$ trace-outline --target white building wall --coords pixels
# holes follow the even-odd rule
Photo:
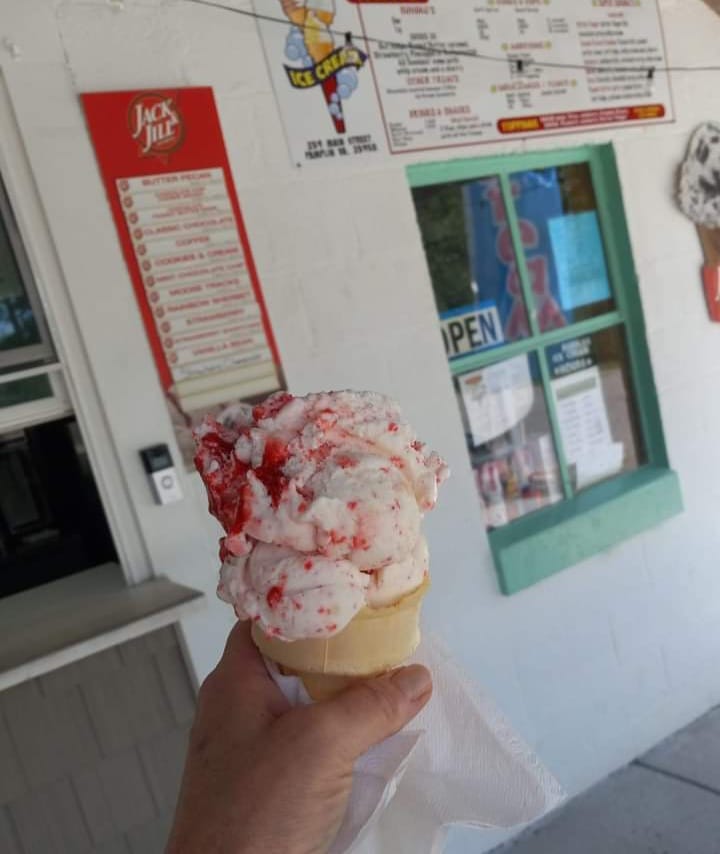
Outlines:
[[[581,790],[720,700],[720,582],[719,563],[720,447],[713,435],[720,416],[720,328],[708,322],[700,281],[701,250],[693,227],[676,208],[673,197],[675,175],[694,125],[720,116],[720,74],[673,75],[677,123],[463,149],[458,157],[614,141],[671,461],[681,476],[686,514],[508,599],[498,590],[436,318],[436,312],[405,172],[405,158],[378,166],[297,170],[292,167],[254,22],[244,17],[173,0],[3,0],[0,10],[0,67],[8,88],[124,478],[110,487],[129,494],[155,572],[209,591],[209,609],[183,624],[191,660],[200,679],[213,665],[232,617],[228,608],[213,600],[218,529],[209,517],[197,477],[183,476],[187,501],[163,509],[154,506],[137,458],[138,447],[174,439],[76,95],[81,91],[198,85],[214,87],[241,206],[291,390],[298,393],[330,387],[372,388],[397,397],[425,440],[448,456],[454,475],[428,522],[435,582],[425,608],[431,628],[443,634],[468,671],[493,695],[514,724],[571,792]],[[699,0],[661,0],[671,65],[717,63],[720,20]],[[494,839],[454,833],[449,850],[479,852]],[[21,214],[28,186],[15,188]],[[246,0],[225,0],[248,9]]]

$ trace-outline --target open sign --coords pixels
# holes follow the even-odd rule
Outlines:
[[[441,313],[441,330],[448,358],[453,359],[480,350],[496,346],[504,342],[504,338],[502,326],[496,305],[492,302],[485,302],[470,308],[464,307]]]

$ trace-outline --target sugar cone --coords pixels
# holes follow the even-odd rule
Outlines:
[[[697,225],[697,229],[702,245],[705,257],[705,262],[707,266],[714,267],[720,266],[720,228],[701,225]]]
[[[379,608],[363,608],[343,630],[333,637],[324,639],[306,639],[290,642],[268,637],[256,623],[252,628],[252,637],[259,650],[268,658],[276,662],[283,672],[301,676],[308,692],[313,699],[326,699],[342,690],[353,681],[382,673],[404,662],[416,649],[420,640],[419,617],[422,600],[429,587],[429,581],[425,580],[421,586],[392,605]]]
[[[716,227],[711,228],[703,225],[696,225],[702,245],[705,258],[703,270],[703,281],[708,311],[711,319],[716,322],[720,322],[720,229]]]

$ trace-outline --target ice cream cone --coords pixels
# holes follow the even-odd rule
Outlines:
[[[335,14],[333,6],[329,9],[317,8],[308,8],[304,24],[304,36],[306,48],[314,63],[318,64],[333,52],[335,47],[334,38],[329,29],[333,22]],[[345,133],[345,126],[340,99],[335,99],[336,108],[334,113],[330,108],[333,103],[333,97],[337,92],[337,82],[334,74],[324,79],[321,86],[329,112],[334,124],[337,133]]]
[[[703,271],[703,279],[707,305],[711,319],[720,323],[720,229],[715,227],[711,228],[697,223],[697,229],[703,249],[705,261]]]
[[[720,228],[707,226],[698,224],[697,229],[702,245],[705,257],[705,261],[706,265],[714,267],[720,266]]]
[[[379,608],[364,607],[343,630],[333,637],[322,639],[307,639],[290,642],[267,636],[256,623],[252,628],[253,640],[263,655],[275,662],[285,672],[300,676],[310,696],[316,700],[325,699],[341,691],[352,681],[380,674],[404,662],[416,649],[420,640],[419,617],[422,600],[429,587],[427,578],[421,586],[392,605]]]

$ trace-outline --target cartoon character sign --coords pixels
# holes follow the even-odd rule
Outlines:
[[[351,97],[358,85],[358,71],[366,62],[368,56],[353,45],[351,33],[342,35],[332,30],[336,15],[336,0],[280,0],[283,12],[291,23],[285,43],[285,57],[290,64],[284,65],[290,85],[297,89],[313,89],[319,86],[322,90],[330,117],[338,134],[344,134],[346,129],[342,103]]]

